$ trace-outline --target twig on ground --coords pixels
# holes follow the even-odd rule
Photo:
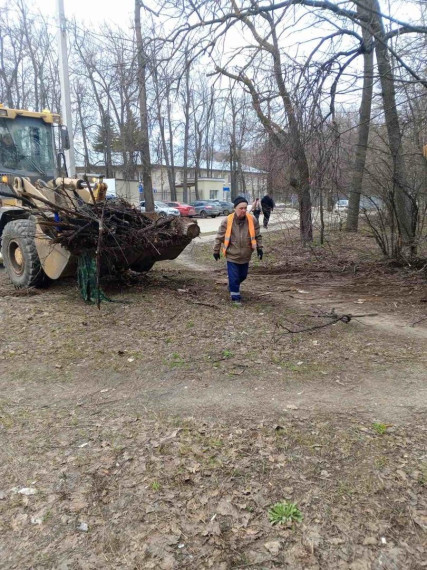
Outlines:
[[[427,320],[427,316],[424,317],[412,323],[410,326],[413,327],[417,324],[418,324],[426,320]]]
[[[220,309],[221,308],[217,305],[209,303],[207,303],[199,301],[195,301],[187,299],[184,299],[188,302],[192,304],[195,304],[210,307],[218,309]]]
[[[339,316],[335,313],[331,313],[329,314],[317,314],[319,315],[308,314],[302,315],[305,316],[309,317],[326,318],[336,318]],[[371,314],[367,314],[355,315],[354,314],[344,315],[351,317],[351,319],[366,317],[369,317],[378,316],[378,313],[369,313]]]
[[[320,315],[305,315],[315,318],[321,317],[322,318],[328,318],[332,319],[330,322],[301,329],[297,330],[293,330],[283,325],[282,323],[276,322],[276,328],[280,328],[286,330],[283,334],[296,334],[304,332],[308,332],[319,329],[327,327],[335,324],[339,322],[343,322],[347,324],[353,319],[356,318],[376,316],[377,313],[358,315],[346,314],[340,315],[336,314],[334,311],[330,314]]]

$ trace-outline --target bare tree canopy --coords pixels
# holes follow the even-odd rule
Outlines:
[[[426,3],[414,1],[399,2],[376,0],[286,0],[281,2],[236,0],[178,2],[174,0],[158,2],[135,0],[134,27],[123,29],[116,25],[95,31],[76,21],[69,22],[69,52],[77,160],[88,171],[100,165],[110,177],[119,169],[126,179],[141,181],[150,210],[153,197],[152,163],[164,164],[170,200],[177,197],[177,167],[184,170],[180,183],[186,198],[192,186],[197,197],[201,170],[209,174],[215,159],[221,159],[228,169],[232,194],[249,193],[244,168],[255,167],[266,172],[266,186],[277,198],[286,201],[299,199],[301,241],[308,242],[313,239],[312,206],[331,209],[338,198],[350,197],[347,227],[355,232],[366,199],[387,204],[389,215],[384,227],[391,231],[393,246],[375,234],[387,255],[396,255],[408,248],[414,253],[421,229],[420,220],[424,210],[423,183],[426,170],[423,147],[426,143],[426,73],[424,57],[426,46]],[[22,0],[13,0],[3,11],[2,37],[0,43],[0,100],[11,107],[59,109],[60,98],[54,24]]]

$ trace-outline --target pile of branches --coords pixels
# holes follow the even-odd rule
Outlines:
[[[156,257],[162,254],[167,248],[178,245],[187,245],[193,237],[186,234],[182,221],[178,218],[172,216],[164,217],[151,216],[140,212],[132,205],[122,198],[96,203],[82,203],[71,208],[54,205],[44,204],[44,210],[49,209],[54,210],[55,218],[43,216],[40,222],[41,227],[51,237],[53,242],[61,245],[77,257],[87,253],[99,256],[111,263],[122,265],[130,262],[130,257],[144,254]]]

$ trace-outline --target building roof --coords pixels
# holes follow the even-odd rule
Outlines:
[[[230,171],[230,162],[221,162],[213,161],[211,166],[212,170]],[[242,171],[244,172],[258,174],[267,174],[263,171],[250,166],[242,165]],[[201,164],[201,169],[205,170],[207,163],[203,161]]]
[[[209,170],[223,173],[230,172],[230,164],[227,162],[221,162],[213,161],[210,166]],[[250,174],[267,175],[266,171],[260,170],[256,168],[250,166],[242,165],[242,172]],[[200,170],[208,170],[206,161],[202,161],[200,164]],[[105,166],[92,166],[91,169],[101,171],[105,170]],[[80,173],[86,172],[84,166],[77,166],[76,170]],[[119,165],[115,164],[112,169],[121,171],[123,169],[123,165]],[[157,167],[161,166],[166,167],[166,163],[152,163],[152,167]],[[183,168],[182,164],[174,164],[175,168]],[[196,167],[192,164],[187,167],[190,171]],[[138,163],[137,167],[139,170],[142,166]],[[211,178],[215,178],[214,176]]]
[[[230,172],[230,162],[223,162],[213,161],[210,166],[209,170],[217,171],[222,172]],[[266,172],[255,168],[250,166],[242,165],[242,171],[246,173],[259,174],[266,174]],[[201,161],[200,166],[200,170],[207,170],[207,161]],[[154,166],[162,166],[166,167],[166,164],[162,162],[151,165]],[[183,169],[183,165],[175,163],[174,167]],[[186,167],[189,169],[194,169],[196,165],[190,164]]]

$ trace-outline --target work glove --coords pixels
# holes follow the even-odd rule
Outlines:
[[[213,253],[213,256],[216,261],[218,261],[220,258],[220,254],[218,253]]]
[[[260,261],[261,259],[262,261],[263,255],[263,249],[259,247],[257,247],[257,255]]]

